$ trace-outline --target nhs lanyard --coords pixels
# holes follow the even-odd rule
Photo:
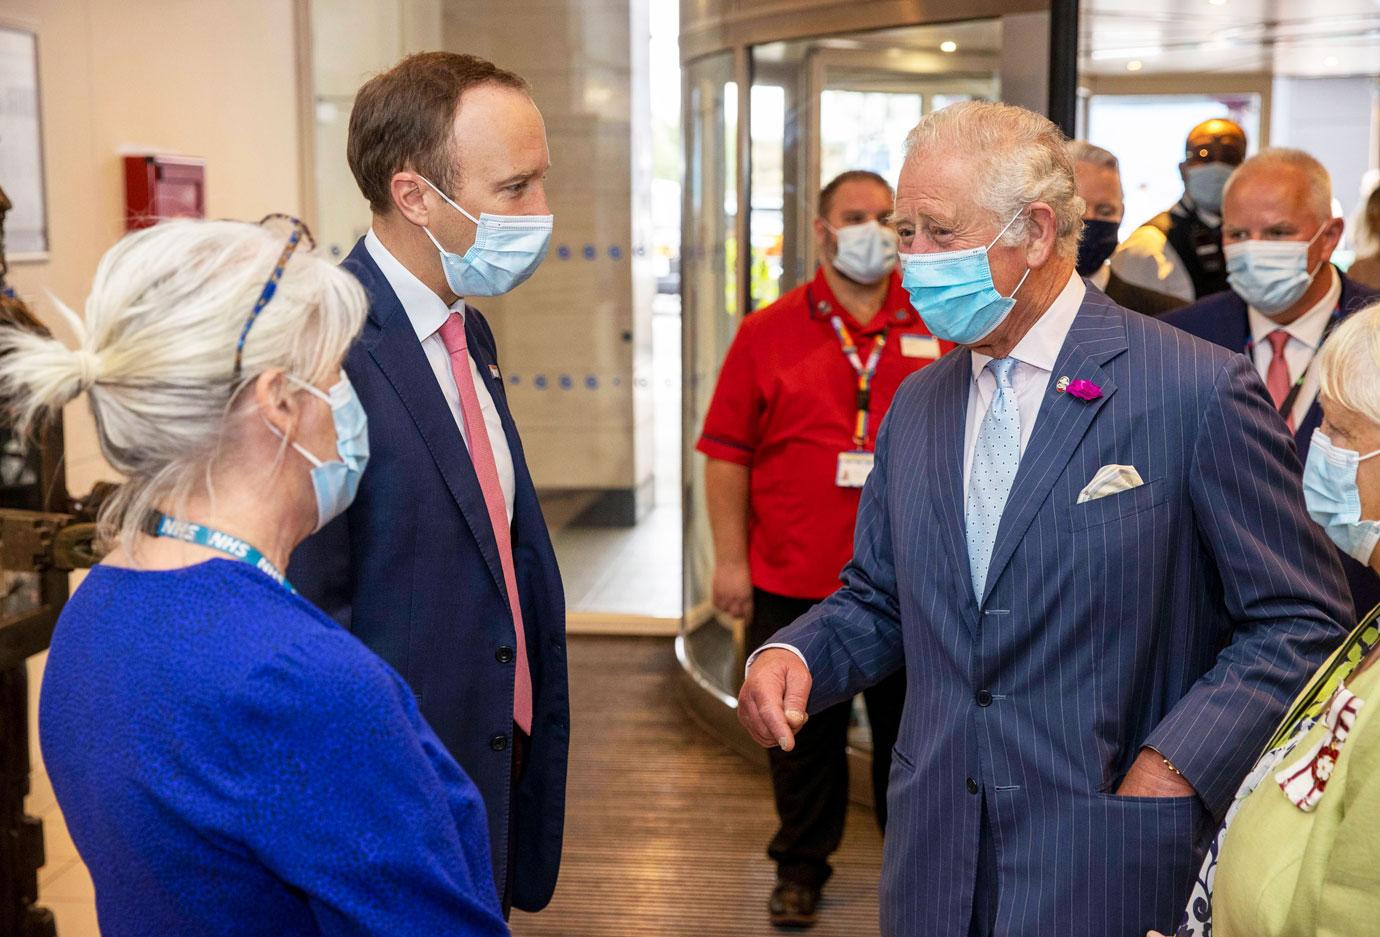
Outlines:
[[[832,315],[830,322],[839,339],[844,355],[851,365],[858,377],[856,398],[857,414],[854,431],[853,442],[855,449],[862,451],[866,449],[868,439],[871,387],[887,338],[885,332],[878,335],[866,365],[861,361],[856,343],[839,315]]]
[[[256,548],[242,539],[213,528],[157,513],[150,518],[149,532],[154,536],[170,538],[212,549],[253,566],[269,576],[290,592],[295,593],[295,589],[286,579],[283,573]]]

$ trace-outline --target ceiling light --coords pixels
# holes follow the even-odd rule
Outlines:
[[[1140,71],[1143,67],[1143,63],[1139,60],[1131,60],[1126,65],[1126,69],[1133,72]]]
[[[941,51],[947,53],[952,53],[958,50],[957,43],[951,40],[948,40],[941,43],[940,46]]]
[[[1121,59],[1141,59],[1158,57],[1164,53],[1164,48],[1159,46],[1141,46],[1093,50],[1090,55],[1093,61],[1101,61]]]

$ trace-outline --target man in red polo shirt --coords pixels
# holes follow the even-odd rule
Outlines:
[[[854,524],[862,486],[870,469],[877,429],[902,380],[953,347],[932,337],[909,302],[896,269],[896,235],[889,223],[893,202],[892,188],[876,173],[851,170],[822,189],[814,228],[821,265],[812,280],[745,319],[725,359],[697,449],[708,457],[705,479],[707,505],[715,544],[714,602],[721,611],[748,619],[748,652],[840,587],[839,574],[851,557]],[[815,715],[796,736],[793,750],[770,749],[769,758],[780,827],[767,851],[779,868],[769,905],[772,924],[799,927],[813,925],[820,891],[833,870],[827,860],[841,842],[848,797],[847,735],[851,706],[843,704]],[[879,824],[885,826],[885,791],[904,695],[904,673],[899,673],[864,694],[873,736],[873,788]]]

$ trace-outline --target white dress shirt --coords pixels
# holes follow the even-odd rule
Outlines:
[[[1034,324],[1008,356],[1017,360],[1011,379],[1016,394],[1021,432],[1020,444],[1022,455],[1029,442],[1058,357],[1086,294],[1086,284],[1075,272],[1045,313]],[[978,432],[990,406],[996,390],[995,377],[986,365],[993,359],[986,355],[971,353],[971,363],[974,385],[968,397],[963,470],[965,506],[967,502],[972,464]]]
[[[1248,306],[1248,318],[1253,347],[1253,359],[1261,378],[1265,379],[1274,352],[1268,336],[1277,329],[1284,329],[1290,336],[1283,352],[1289,369],[1291,386],[1307,368],[1307,374],[1291,412],[1295,428],[1300,426],[1317,397],[1319,386],[1318,368],[1311,366],[1329,322],[1340,301],[1341,280],[1335,268],[1328,264],[1326,273],[1330,278],[1330,287],[1321,300],[1303,315],[1289,325],[1280,325],[1254,308]]]
[[[1075,271],[1056,299],[1009,354],[1018,361],[1011,378],[1017,398],[1021,431],[1021,451],[1023,455],[1031,436],[1056,362],[1086,294],[1086,284]],[[968,396],[963,472],[965,506],[978,431],[995,395],[995,376],[986,368],[991,356],[971,353],[974,390]],[[766,644],[748,658],[745,674],[760,653],[772,647],[790,651],[808,665],[800,649],[786,644]]]
[[[399,300],[410,321],[467,449],[470,445],[459,394],[450,361],[439,331],[452,312],[466,314],[464,299],[459,297],[450,307],[393,256],[370,228],[365,238],[365,246]],[[503,491],[509,522],[513,520],[516,482],[513,459],[489,385],[495,378],[481,374],[473,355],[468,355],[469,368],[483,415]]]

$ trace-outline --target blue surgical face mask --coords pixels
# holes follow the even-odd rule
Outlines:
[[[528,279],[547,255],[554,221],[554,215],[499,215],[483,213],[477,218],[453,201],[439,187],[420,176],[442,199],[477,226],[475,243],[462,255],[447,251],[427,228],[422,228],[439,251],[448,285],[456,295],[464,297],[498,296],[507,293]]]
[[[1189,167],[1186,172],[1186,191],[1195,206],[1214,215],[1220,215],[1224,188],[1227,180],[1237,167],[1221,162],[1212,162]]]
[[[1380,540],[1380,521],[1362,519],[1360,495],[1357,483],[1358,464],[1380,454],[1380,449],[1364,455],[1335,446],[1327,435],[1319,429],[1314,432],[1303,476],[1304,492],[1308,512],[1339,548],[1362,564],[1369,565],[1372,554]]]
[[[837,247],[833,265],[840,273],[859,284],[872,285],[879,282],[889,274],[896,265],[898,237],[895,230],[874,220],[837,228],[824,224],[836,237]]]
[[[295,441],[291,443],[292,448],[312,465],[311,475],[317,507],[318,518],[317,531],[347,509],[354,499],[370,455],[366,413],[347,376],[342,372],[339,381],[325,393],[310,383],[289,374],[288,379],[330,406],[337,439],[337,460],[323,461]],[[269,423],[270,430],[281,437],[280,433]]]
[[[929,331],[938,338],[964,345],[972,345],[989,335],[1006,317],[1014,306],[1016,294],[1031,271],[1026,271],[1010,297],[1002,297],[993,283],[988,254],[1022,212],[1016,212],[988,246],[948,252],[902,254],[902,284]]]
[[[1327,225],[1322,225],[1309,241],[1268,241],[1252,240],[1227,244],[1224,248],[1230,286],[1247,304],[1269,317],[1275,317],[1290,309],[1307,291],[1322,263],[1312,270],[1308,269],[1308,251]]]

